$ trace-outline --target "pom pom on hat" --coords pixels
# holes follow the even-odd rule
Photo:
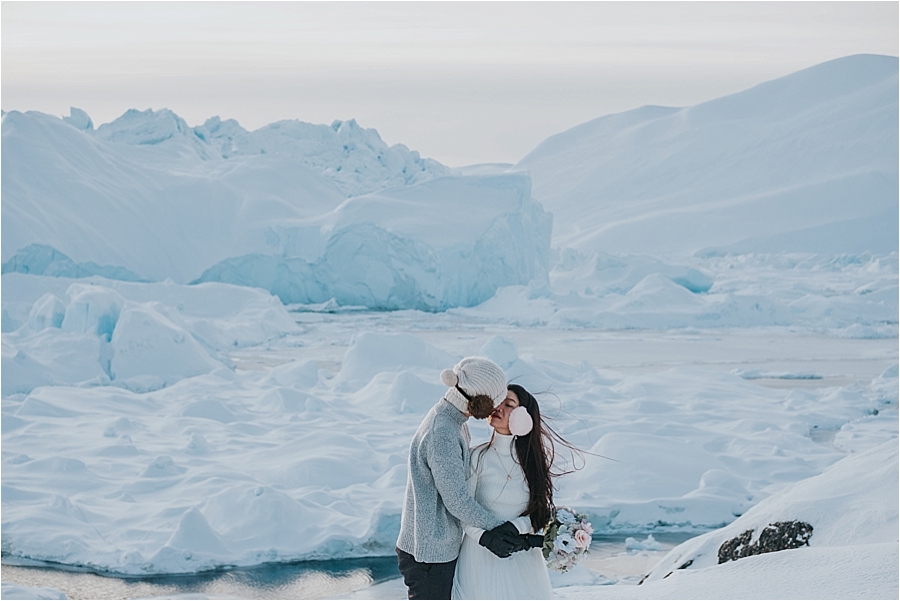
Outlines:
[[[459,380],[458,375],[452,370],[448,369],[444,369],[440,375],[441,380],[443,384],[449,387],[454,387],[458,384]]]
[[[519,406],[512,410],[509,416],[508,427],[512,435],[517,436],[526,436],[533,428],[533,419],[525,407]]]

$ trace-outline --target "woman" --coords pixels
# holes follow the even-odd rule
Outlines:
[[[511,521],[519,528],[520,533],[537,533],[549,522],[553,509],[553,478],[557,475],[551,472],[554,455],[554,438],[565,445],[542,421],[538,404],[533,395],[519,385],[510,384],[505,399],[488,419],[494,431],[491,441],[473,449],[470,462],[469,491],[480,504],[499,518]],[[452,599],[552,599],[552,590],[546,565],[540,547],[513,553],[509,558],[501,559],[477,543],[484,530],[468,526],[465,531],[454,578]],[[539,536],[535,543],[540,544]]]

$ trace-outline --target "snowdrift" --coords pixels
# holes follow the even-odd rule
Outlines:
[[[784,598],[848,599],[896,598],[898,589],[898,483],[897,442],[893,440],[863,452],[853,454],[826,469],[822,474],[796,483],[764,500],[726,527],[692,539],[675,548],[654,567],[640,586],[588,587],[577,586],[558,590],[561,598],[572,599],[761,599]],[[766,525],[796,519],[807,521],[815,527],[808,545],[717,564],[717,548],[727,540],[751,528],[755,539]]]
[[[704,254],[802,252],[883,254],[898,250],[898,58],[862,54],[827,62],[733,95],[686,108],[646,107],[593,120],[547,139],[516,166],[532,173],[535,197],[555,216],[554,245],[592,252]]]
[[[322,126],[283,121],[249,133],[233,122],[214,120],[194,129],[172,112],[132,111],[94,131],[79,112],[64,120],[38,113],[9,112],[3,116],[3,271],[75,277],[98,275],[114,279],[187,282],[220,281],[265,288],[289,303],[319,303],[335,299],[338,303],[382,309],[414,308],[432,310],[477,304],[492,296],[498,287],[547,278],[551,219],[531,197],[528,173],[462,176],[399,145],[387,148],[374,130],[364,130],[352,121]]]
[[[753,530],[753,541],[758,540],[761,531],[769,524],[798,520],[812,525],[813,531],[808,541],[809,547],[842,547],[848,545],[898,543],[898,448],[895,440],[865,451],[853,454],[828,468],[821,474],[794,484],[764,500],[726,527],[695,538],[675,548],[653,568],[645,581],[660,580],[689,562],[687,569],[700,569],[718,564],[718,549],[725,542],[748,530]]]

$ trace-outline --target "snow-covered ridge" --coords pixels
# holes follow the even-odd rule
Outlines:
[[[227,159],[238,156],[272,154],[285,156],[331,180],[349,197],[363,194],[388,187],[418,183],[438,176],[451,175],[453,171],[434,160],[421,158],[419,153],[399,144],[388,146],[374,129],[362,129],[355,120],[335,121],[329,126],[312,124],[296,120],[278,121],[251,132],[246,130],[235,120],[212,117],[201,126],[191,127],[180,117],[168,109],[139,111],[131,108],[113,122],[99,126],[94,134],[99,138],[118,143],[133,145],[156,145],[170,140],[189,145],[202,160]],[[63,119],[76,126],[90,124],[90,118],[82,111],[73,107],[70,116]],[[90,126],[81,128],[91,132]]]
[[[353,121],[337,122],[331,127],[283,121],[249,134],[232,121],[210,121],[201,128],[191,128],[172,111],[132,111],[93,132],[88,116],[75,110],[67,122],[44,114],[11,112],[3,116],[3,270],[7,272],[77,276],[95,274],[132,280],[221,281],[267,288],[287,302],[318,303],[335,298],[341,303],[375,308],[436,310],[477,304],[492,296],[498,287],[547,279],[551,219],[532,198],[527,172],[464,176],[425,161],[402,146],[386,147],[374,130],[363,130]]]
[[[531,171],[535,196],[555,217],[554,245],[574,247],[583,252],[667,254],[705,254],[798,252],[887,254],[898,249],[898,58],[889,56],[857,55],[830,61],[732,95],[686,108],[646,107],[593,120],[546,139],[516,166]]]

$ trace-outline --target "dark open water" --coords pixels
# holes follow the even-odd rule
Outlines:
[[[2,581],[29,586],[57,588],[71,599],[129,599],[155,597],[171,597],[190,598],[193,594],[200,598],[239,599],[332,599],[400,576],[395,556],[369,558],[270,564],[247,568],[241,568],[182,575],[169,575],[134,578],[63,569],[59,566],[29,567],[2,565]],[[610,535],[595,534],[591,548],[592,557],[605,557],[626,554],[624,532]],[[658,555],[699,533],[667,533],[653,532],[654,537],[663,548]],[[647,532],[630,534],[639,539],[646,539]]]
[[[127,578],[47,567],[2,566],[2,581],[31,586],[58,588],[74,599],[119,599],[195,595],[206,597],[252,599],[316,599],[337,597],[399,576],[396,557],[371,558],[322,561],[309,561],[290,564],[270,564],[248,568],[240,568],[186,575],[172,575],[136,578]]]

